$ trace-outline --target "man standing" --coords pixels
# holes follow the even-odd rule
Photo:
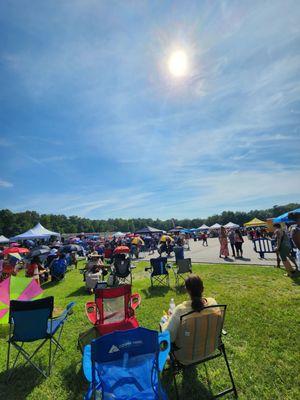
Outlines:
[[[291,213],[288,215],[289,219],[294,220],[295,220],[297,225],[293,228],[291,236],[296,249],[296,260],[298,268],[299,271],[300,267],[300,212],[298,213]]]
[[[236,256],[235,251],[235,233],[233,229],[231,229],[228,236],[230,244],[232,251],[232,255],[235,259]]]
[[[287,272],[287,276],[292,277],[295,271],[292,266],[288,258],[290,254],[291,249],[289,239],[287,233],[282,229],[280,224],[278,223],[273,224],[273,225],[275,229],[274,236],[275,242],[275,246],[274,250],[279,253],[279,255]]]

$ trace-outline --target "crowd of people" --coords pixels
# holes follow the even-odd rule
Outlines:
[[[263,227],[261,228],[251,229],[246,232],[249,239],[253,241],[261,239],[271,239],[272,245],[272,251],[275,252],[277,260],[277,267],[280,267],[281,260],[286,270],[286,275],[291,277],[298,273],[300,266],[300,215],[296,214],[294,217],[296,224],[283,227],[281,223],[273,223],[273,232],[268,231]],[[219,236],[220,248],[219,257],[227,259],[230,255],[229,248],[229,244],[233,258],[243,258],[243,251],[244,235],[240,229],[231,229],[227,230],[222,226],[219,231]]]
[[[108,259],[112,263],[115,249],[120,246],[128,247],[129,257],[138,259],[141,252],[152,254],[171,256],[174,252],[176,257],[181,248],[189,249],[189,239],[202,241],[202,246],[207,247],[212,233],[208,230],[189,234],[176,233],[171,235],[163,234],[142,235],[128,234],[106,237],[95,237],[91,238],[81,235],[77,237],[61,239],[61,243],[56,240],[46,243],[40,241],[33,241],[23,243],[30,251],[22,260],[8,256],[3,256],[0,251],[0,279],[6,278],[5,272],[10,270],[12,274],[16,274],[19,268],[25,268],[27,277],[34,277],[44,284],[48,279],[59,280],[64,277],[68,266],[73,266],[77,269],[78,256],[86,257],[92,254],[88,263],[91,267],[91,271],[99,272],[102,268],[103,259]],[[270,232],[264,227],[246,229],[242,228],[227,229],[223,227],[213,232],[218,234],[220,246],[219,257],[227,259],[230,255],[237,259],[243,259],[243,246],[246,234],[251,241],[259,239],[268,238],[272,239],[273,249],[277,257],[277,267],[282,262],[289,276],[293,275],[299,264],[300,260],[299,251],[297,247],[299,232],[299,213],[297,218],[297,224],[288,229],[283,229],[280,224],[274,224],[274,232]],[[31,256],[35,248],[46,247],[45,244],[49,246],[49,252]],[[69,245],[70,249],[64,250]]]
[[[220,245],[220,250],[219,257],[222,258],[222,257],[227,258],[229,257],[229,253],[228,242],[228,240],[231,248],[233,258],[242,258],[243,256],[243,251],[242,247],[244,242],[243,236],[240,230],[241,229],[230,229],[228,233],[225,228],[222,226],[220,229],[219,237]]]

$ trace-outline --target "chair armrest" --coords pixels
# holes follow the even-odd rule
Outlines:
[[[73,308],[75,304],[75,302],[70,302],[72,303],[69,303],[61,314],[61,315],[58,316],[54,318],[49,319],[48,322],[48,333],[51,333],[49,334],[54,335],[60,326],[66,321],[67,317],[73,313],[72,307]]]
[[[137,293],[133,294],[132,294],[130,298],[130,307],[134,310],[135,310],[140,306],[141,302],[141,296]]]
[[[87,302],[85,305],[85,309],[88,320],[94,325],[95,325],[97,318],[97,314],[96,303],[94,302]]]
[[[145,270],[146,271],[151,271],[152,269],[151,265],[150,267],[146,267]]]
[[[86,345],[84,348],[82,363],[83,369],[84,374],[87,380],[90,382],[92,381],[92,371],[91,352],[91,345]]]
[[[170,334],[168,330],[165,331],[158,334],[158,338],[160,350],[158,357],[159,371],[162,371],[170,352]]]
[[[62,320],[67,319],[65,318],[73,313],[73,307],[74,307],[76,303],[74,302],[70,302],[59,316],[52,318],[52,321]]]

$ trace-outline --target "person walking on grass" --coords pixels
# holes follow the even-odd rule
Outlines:
[[[219,256],[221,259],[223,255],[225,259],[228,258],[229,254],[227,236],[226,229],[222,226],[220,230],[219,238],[220,246],[220,251]]]

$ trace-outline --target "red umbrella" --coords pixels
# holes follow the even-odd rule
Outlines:
[[[130,251],[129,247],[125,246],[119,246],[115,248],[114,253],[115,254],[125,253],[129,253]]]
[[[12,247],[4,249],[3,253],[1,254],[6,255],[12,253],[21,253],[19,254],[25,253],[29,253],[29,250],[27,248],[17,247]]]

